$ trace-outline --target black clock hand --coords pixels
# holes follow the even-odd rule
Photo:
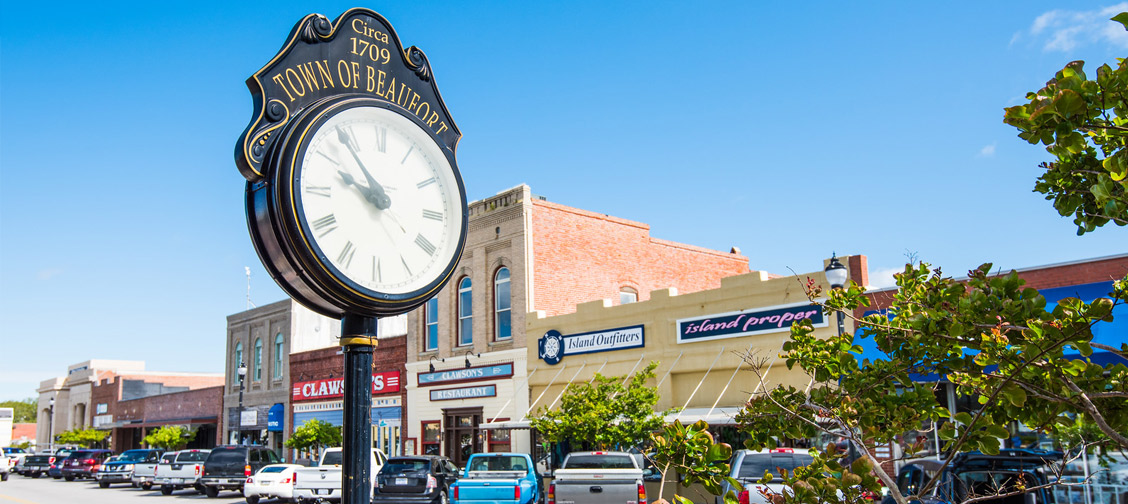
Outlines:
[[[351,137],[339,125],[336,127],[339,142],[343,144],[350,153],[364,175],[368,184],[366,199],[379,209],[383,210],[390,207],[390,199],[382,187],[370,174],[359,157],[354,148]]]

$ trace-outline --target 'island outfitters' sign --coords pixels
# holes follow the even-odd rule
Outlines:
[[[644,347],[644,325],[627,327],[570,335],[562,335],[559,331],[551,330],[545,333],[538,342],[538,357],[551,365],[557,364],[564,356]]]
[[[745,310],[686,319],[677,320],[677,344],[745,336],[758,334],[789,331],[792,324],[805,319],[811,319],[813,327],[824,327],[828,325],[819,306],[808,303],[771,307],[754,311]]]

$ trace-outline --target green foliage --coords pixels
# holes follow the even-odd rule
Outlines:
[[[57,443],[76,445],[89,448],[102,443],[109,434],[109,431],[97,430],[90,428],[85,429],[77,429],[66,431],[57,435],[56,438]]]
[[[1076,299],[1063,299],[1049,312],[1044,298],[1014,273],[991,277],[989,263],[969,272],[967,281],[957,282],[924,263],[908,266],[896,276],[898,289],[886,315],[870,315],[858,321],[860,338],[872,338],[885,357],[875,360],[860,360],[854,334],[815,337],[810,321],[797,322],[784,349],[788,367],[800,366],[815,378],[810,389],[780,388],[755,396],[737,418],[751,437],[746,446],[753,449],[775,446],[775,439],[812,437],[820,432],[845,436],[863,451],[863,461],[876,462],[867,447],[894,441],[894,436],[938,422],[943,454],[974,450],[997,454],[1001,440],[1010,437],[1009,425],[1016,421],[1042,431],[1060,435],[1078,431],[1077,422],[1099,431],[1105,439],[1128,449],[1128,368],[1122,364],[1103,366],[1080,359],[1065,359],[1064,354],[1077,352],[1086,357],[1093,351],[1093,323],[1112,320],[1112,307],[1128,299],[1128,279],[1116,282],[1110,296],[1087,304]],[[787,502],[809,502],[830,497],[827,484],[849,494],[841,483],[825,479],[837,470],[832,457],[815,461],[822,465],[781,477],[797,491]],[[938,374],[957,386],[957,393],[978,398],[979,411],[956,413],[936,398],[930,384],[914,383],[909,373]],[[854,284],[829,293],[824,309],[826,314],[867,306],[864,289]],[[891,477],[875,466],[874,473],[901,504],[909,501],[896,490]],[[855,471],[862,489],[874,490],[880,484]],[[1104,348],[1122,354],[1128,353],[1128,343],[1119,349]],[[816,299],[821,293],[813,290],[809,295]]]
[[[33,398],[29,398],[21,401],[13,400],[0,402],[0,408],[13,408],[13,423],[35,423],[37,418],[37,401]]]
[[[1026,94],[1028,103],[1005,109],[1004,122],[1020,130],[1018,136],[1032,144],[1042,144],[1057,160],[1040,165],[1045,171],[1035,184],[1035,191],[1045,194],[1062,216],[1073,215],[1079,235],[1111,222],[1119,226],[1128,225],[1128,103],[1128,61],[1119,58],[1116,69],[1105,63],[1097,69],[1095,80],[1089,80],[1083,69],[1084,61],[1075,61],[1068,64],[1039,91]],[[1111,19],[1124,25],[1128,20],[1128,13],[1123,13]]]
[[[341,446],[342,440],[341,428],[321,420],[311,419],[296,429],[289,439],[283,443],[286,447],[303,451],[309,450],[319,452],[322,447],[332,447]]]
[[[655,387],[646,386],[647,381],[653,378],[657,362],[652,362],[643,370],[637,373],[628,380],[624,377],[605,377],[597,373],[591,382],[572,383],[567,387],[558,410],[550,410],[544,407],[539,409],[536,417],[530,419],[530,425],[538,431],[544,440],[553,443],[568,442],[574,450],[585,450],[628,449],[648,439],[650,434],[662,427],[662,416],[653,411],[659,397]]]
[[[196,433],[181,426],[162,426],[145,437],[143,441],[147,445],[168,450],[177,449],[181,449],[194,439]]]
[[[686,485],[700,483],[708,491],[714,495],[720,495],[726,481],[735,489],[741,489],[740,482],[728,476],[730,469],[728,462],[732,455],[732,448],[727,443],[716,443],[713,437],[708,431],[709,425],[702,420],[686,427],[676,420],[674,423],[665,425],[660,432],[652,434],[650,438],[654,465],[662,471],[663,482],[667,481],[667,474],[672,469],[680,477],[676,479]],[[735,492],[729,491],[725,496],[725,502],[731,504],[737,501]],[[680,503],[689,502],[686,498],[675,494],[674,500]],[[663,498],[660,489],[659,499]]]

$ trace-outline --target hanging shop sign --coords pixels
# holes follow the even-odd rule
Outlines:
[[[292,400],[296,401],[315,400],[344,397],[344,378],[339,378],[326,379],[294,383],[292,390]],[[372,374],[372,394],[375,395],[400,392],[400,374],[397,370]]]
[[[559,363],[564,356],[645,347],[644,325],[626,327],[569,335],[562,335],[559,331],[553,330],[548,331],[538,341],[538,357],[552,365]]]
[[[509,377],[513,375],[513,363],[440,371],[428,373],[421,373],[417,376],[419,386],[485,380]]]
[[[447,389],[438,389],[430,391],[430,401],[436,401],[453,400],[462,399],[488,397],[492,397],[496,396],[496,385],[481,386]]]
[[[745,310],[677,320],[677,344],[738,337],[757,334],[789,331],[792,324],[805,319],[810,319],[814,327],[824,327],[828,325],[819,306],[807,303],[762,308],[754,311]]]

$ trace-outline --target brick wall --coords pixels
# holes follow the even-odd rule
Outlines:
[[[620,288],[629,287],[637,292],[639,302],[648,299],[650,291],[674,287],[680,292],[687,293],[720,287],[720,278],[749,272],[748,258],[736,253],[728,253],[652,238],[648,225],[540,200],[534,200],[532,216],[532,244],[534,260],[535,310],[543,310],[549,316],[573,312],[577,303],[608,298],[618,305]]]

